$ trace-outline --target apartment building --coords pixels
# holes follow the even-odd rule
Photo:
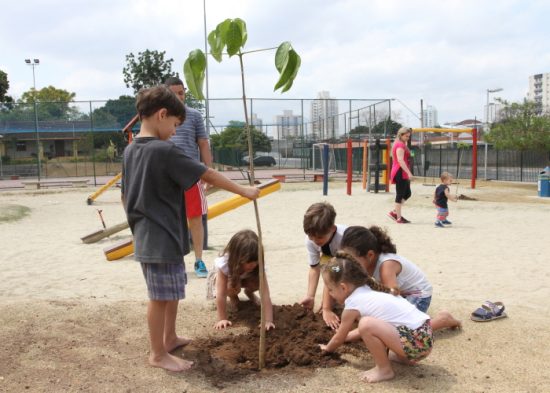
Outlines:
[[[317,98],[311,102],[311,115],[310,119],[313,133],[318,137],[322,139],[338,137],[339,133],[338,102],[336,99],[330,97],[330,93],[327,91],[322,91],[317,94]]]
[[[528,100],[536,102],[537,107],[537,113],[540,114],[546,113],[550,113],[550,73],[543,73],[541,74],[536,74],[529,77],[529,88],[527,96]]]

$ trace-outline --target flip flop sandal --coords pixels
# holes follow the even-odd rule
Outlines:
[[[471,313],[470,320],[477,322],[485,322],[507,317],[507,314],[504,312],[505,308],[504,304],[501,302],[495,302],[485,301],[480,308]]]

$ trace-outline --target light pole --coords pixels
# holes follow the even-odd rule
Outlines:
[[[26,64],[32,67],[33,75],[33,98],[35,121],[35,129],[37,149],[37,175],[38,181],[40,181],[41,175],[41,159],[40,154],[41,156],[40,142],[38,128],[37,104],[36,99],[36,94],[35,71],[35,66],[38,66],[40,64],[40,60],[35,58],[31,62],[31,59],[25,59]]]
[[[489,123],[490,125],[489,116],[489,97],[490,93],[494,93],[499,92],[503,90],[502,88],[495,88],[493,89],[487,89],[486,91],[487,95],[486,106],[486,121],[484,130],[484,134],[485,134],[489,132]],[[487,180],[487,161],[488,149],[487,142],[484,135],[485,150],[484,167],[485,176],[485,180]],[[496,113],[496,108],[495,110],[495,115]]]
[[[489,124],[490,124],[489,117],[489,97],[490,93],[494,93],[499,92],[503,90],[502,88],[497,88],[493,89],[488,89],[486,90],[487,94],[486,109],[486,127],[488,132]]]

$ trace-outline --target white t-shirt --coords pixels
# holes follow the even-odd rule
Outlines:
[[[221,271],[225,276],[229,277],[229,269],[228,262],[229,254],[225,254],[220,257],[216,258],[214,262],[215,269]],[[241,274],[240,278],[241,280],[245,279],[249,277],[254,273],[252,272],[245,273]],[[264,268],[264,273],[268,270]]]
[[[305,242],[307,253],[308,251],[309,265],[312,266],[316,266],[321,262],[325,263],[328,262],[328,258],[322,258],[325,260],[321,261],[321,247],[318,246],[306,236]],[[344,232],[348,226],[344,225],[340,225],[336,224],[336,231],[329,245],[330,250],[333,257],[339,249]]]
[[[417,297],[424,298],[432,296],[432,286],[424,274],[416,265],[405,258],[396,254],[388,253],[386,254],[380,254],[374,271],[373,277],[379,282],[381,282],[380,269],[384,262],[388,260],[394,260],[401,264],[401,271],[397,276],[397,281],[401,294],[406,297],[411,295]]]
[[[348,298],[345,299],[344,310],[356,310],[360,313],[361,317],[368,316],[382,320],[389,323],[394,326],[405,326],[411,329],[416,329],[422,325],[426,320],[431,319],[428,315],[420,311],[412,304],[402,297],[372,290],[367,284],[356,288]]]

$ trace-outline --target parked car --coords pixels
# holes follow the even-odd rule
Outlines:
[[[270,156],[258,156],[254,158],[254,165],[257,166],[274,166],[276,165],[276,161],[274,157]],[[249,165],[249,161],[247,156],[242,159],[242,165]]]

